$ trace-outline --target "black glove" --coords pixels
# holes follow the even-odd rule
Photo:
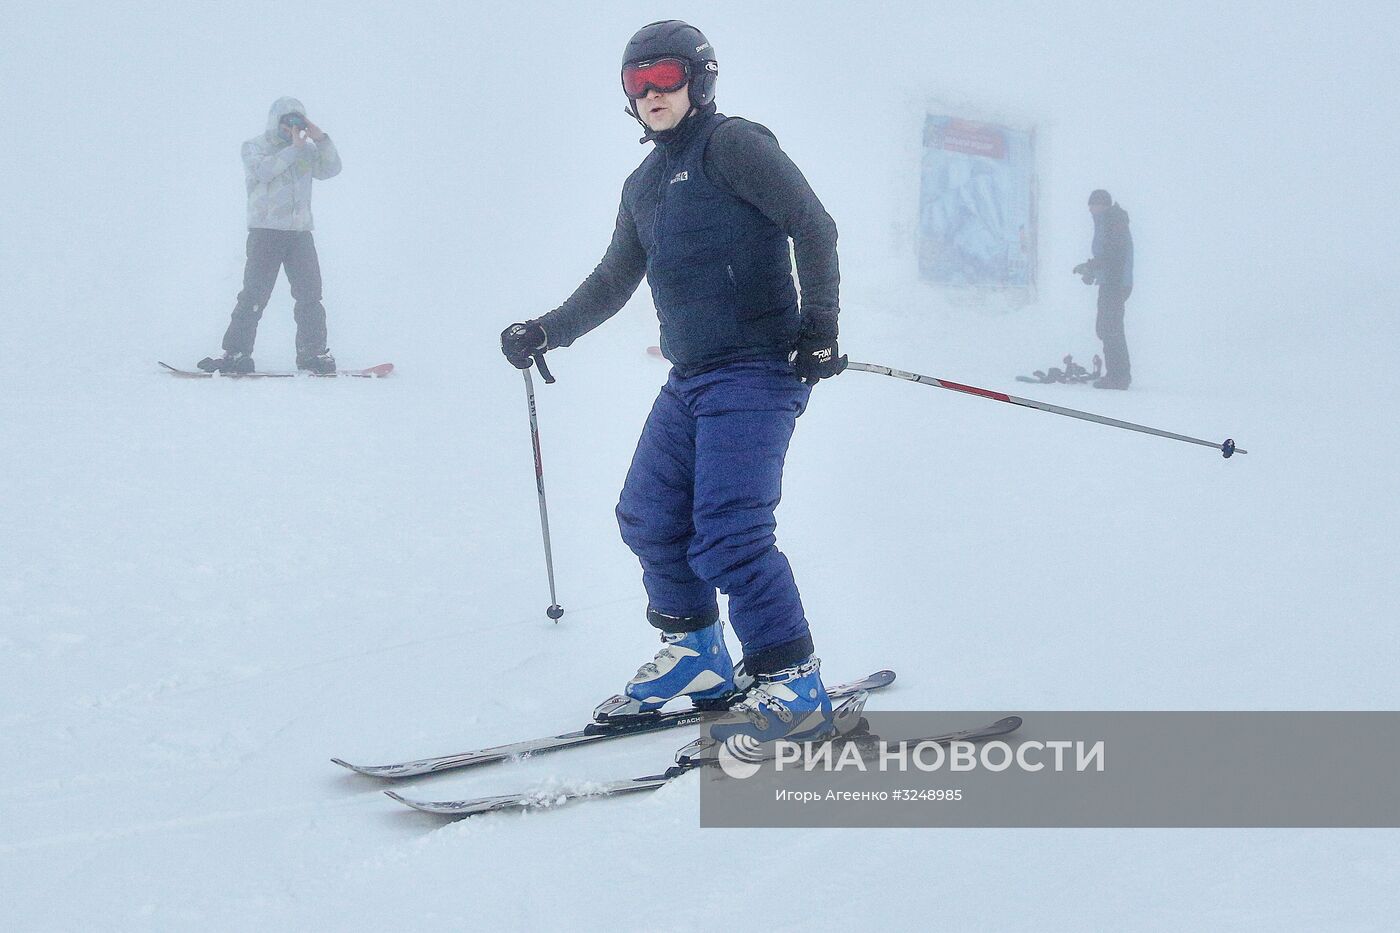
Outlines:
[[[815,385],[819,380],[839,375],[847,366],[847,357],[839,354],[838,343],[834,326],[825,326],[812,322],[802,331],[793,358],[797,374],[806,384]]]
[[[508,361],[518,369],[530,369],[535,354],[542,354],[547,345],[547,336],[542,326],[535,319],[527,322],[512,324],[501,333],[501,349]]]
[[[1078,264],[1072,271],[1072,273],[1080,276],[1085,285],[1094,285],[1095,274],[1092,260]]]

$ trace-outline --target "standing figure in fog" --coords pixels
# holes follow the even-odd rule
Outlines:
[[[1090,194],[1088,205],[1094,224],[1091,259],[1075,267],[1074,271],[1086,284],[1099,286],[1096,325],[1096,334],[1104,345],[1105,375],[1093,383],[1094,387],[1108,389],[1127,389],[1131,383],[1131,368],[1124,327],[1125,304],[1133,289],[1133,243],[1127,212],[1115,203],[1107,191],[1098,188]]]
[[[243,285],[222,342],[223,355],[202,359],[197,366],[207,372],[249,373],[255,370],[252,354],[258,323],[271,296],[280,269],[285,268],[294,301],[297,368],[321,374],[335,373],[337,365],[327,346],[326,319],[319,262],[313,238],[312,179],[330,179],[341,172],[341,159],[331,138],[305,116],[305,108],[295,98],[283,97],[272,103],[265,132],[242,145],[247,190],[248,234]]]
[[[571,344],[618,312],[646,276],[660,321],[661,349],[673,366],[644,427],[616,509],[622,537],[640,560],[649,604],[646,618],[660,633],[663,648],[626,683],[625,697],[598,708],[608,718],[650,712],[683,695],[698,705],[735,703],[736,721],[715,730],[716,738],[746,735],[761,741],[819,737],[832,731],[832,714],[802,603],[788,560],[775,546],[775,513],[789,441],[816,383],[845,369],[837,346],[838,288],[837,229],[804,177],[764,126],[718,113],[714,102],[718,65],[714,50],[698,29],[675,20],[649,24],[632,37],[625,50],[620,78],[629,109],[655,147],[626,180],[610,245],[597,268],[560,307],[536,319],[511,325],[501,335],[502,351],[514,366],[528,369],[534,356]],[[737,678],[719,620],[717,591],[725,593],[744,658]],[[788,237],[793,240],[802,301],[794,287]]]

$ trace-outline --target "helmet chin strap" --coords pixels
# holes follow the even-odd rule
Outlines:
[[[630,105],[623,110],[634,118],[644,129],[644,134],[639,140],[639,145],[651,141],[664,141],[662,137],[677,130],[699,110],[688,101],[688,108],[686,113],[674,126],[667,130],[659,131],[653,131],[640,116],[638,112],[637,100],[631,100]]]

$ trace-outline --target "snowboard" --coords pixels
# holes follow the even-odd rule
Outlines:
[[[1017,381],[1041,384],[1060,383],[1075,384],[1092,382],[1102,376],[1102,358],[1096,354],[1093,358],[1093,370],[1089,371],[1074,361],[1072,355],[1067,354],[1062,360],[1063,368],[1053,366],[1046,371],[1037,370],[1030,376],[1020,375],[1016,377]]]
[[[183,378],[212,378],[216,376],[235,379],[258,378],[295,378],[299,376],[318,378],[352,377],[359,378],[380,378],[390,375],[394,369],[393,363],[384,363],[364,369],[341,369],[334,373],[322,374],[305,372],[264,371],[243,374],[229,373],[213,373],[200,370],[186,370],[158,360],[158,364],[173,375]]]

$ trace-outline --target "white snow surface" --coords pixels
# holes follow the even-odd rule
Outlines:
[[[642,421],[664,376],[648,292],[552,362],[559,384],[537,389],[563,622],[549,624],[522,380],[496,350],[501,327],[551,309],[588,273],[606,245],[622,180],[643,155],[616,84],[622,44],[644,22],[677,15],[703,27],[723,61],[720,108],[767,124],[806,173],[842,230],[842,350],[860,358],[1245,446],[1230,462],[1207,450],[855,372],[818,387],[789,456],[778,540],[794,565],[829,680],[894,666],[900,681],[872,702],[887,709],[1397,709],[1397,286],[1393,4],[879,4],[173,4],[12,3],[0,72],[3,163],[0,299],[6,341],[0,405],[0,914],[6,930],[635,929],[1266,930],[1394,930],[1400,857],[1395,831],[700,831],[693,778],[647,796],[448,823],[403,809],[329,758],[380,763],[573,729],[655,649],[635,560],[618,539],[611,512]],[[187,366],[216,348],[241,278],[243,191],[238,149],[280,94],[298,95],[344,153],[345,173],[316,187],[315,208],[333,350],[344,365],[398,364],[388,380],[176,380],[156,370],[156,358]],[[1030,308],[955,303],[914,280],[918,131],[927,102],[1038,128],[1042,171],[1041,290]],[[1106,186],[1132,214],[1138,269],[1127,318],[1136,382],[1129,393],[1015,383],[1013,375],[1093,353],[1093,293],[1067,272],[1089,249],[1088,190]],[[688,736],[676,731],[407,785],[434,798],[624,777],[659,770]],[[259,335],[260,367],[292,364],[290,297],[280,283]]]

